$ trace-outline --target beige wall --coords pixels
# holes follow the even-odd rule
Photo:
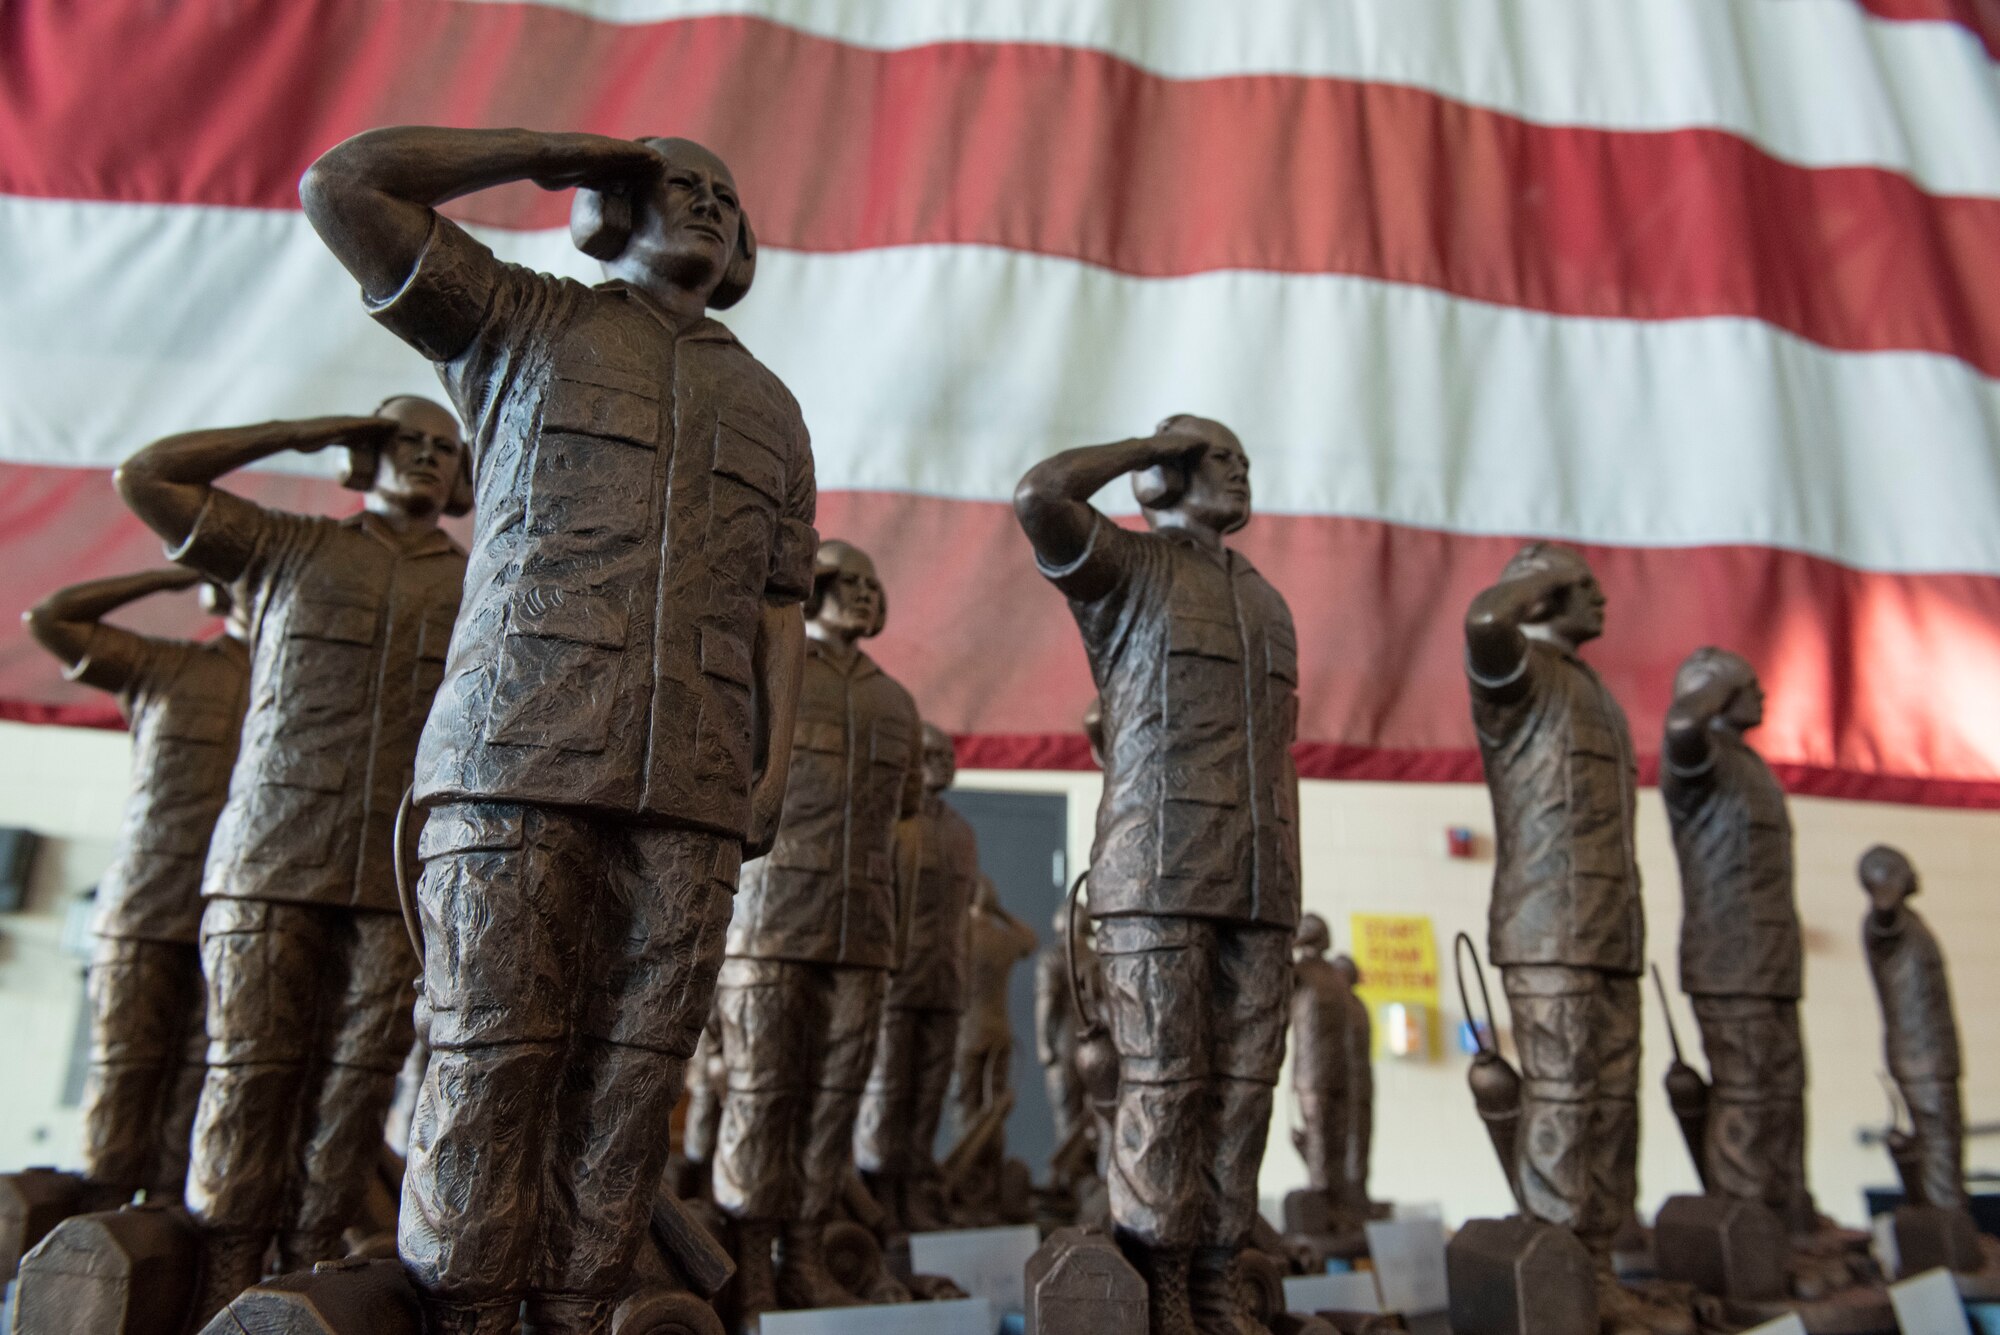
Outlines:
[[[1982,1018],[2000,1009],[2000,902],[1986,869],[2000,859],[2000,815],[1801,799],[1793,802],[1808,956],[1807,1042],[1812,1064],[1812,1178],[1823,1208],[1847,1221],[1860,1218],[1860,1187],[1892,1179],[1884,1153],[1856,1145],[1855,1130],[1882,1119],[1878,1017],[1857,941],[1863,903],[1851,870],[1861,850],[1878,839],[1902,845],[1925,877],[1920,901],[1950,955],[1967,1060],[1966,1104],[1971,1118],[2000,1117],[2000,1065],[1984,1046]],[[77,961],[60,950],[65,901],[93,881],[108,859],[122,797],[125,740],[122,734],[0,725],[0,825],[23,825],[50,835],[28,910],[0,920],[0,1165],[75,1161],[77,1117],[56,1102],[80,996]],[[1307,905],[1327,918],[1343,943],[1352,911],[1424,913],[1434,919],[1441,957],[1458,929],[1482,939],[1489,861],[1454,861],[1445,854],[1445,827],[1462,824],[1491,835],[1484,789],[1469,786],[1307,783],[1301,802]],[[1465,1059],[1454,1054],[1426,1063],[1378,1061],[1374,1189],[1381,1198],[1441,1202],[1451,1220],[1508,1209],[1506,1189],[1464,1087]],[[1642,1207],[1650,1212],[1665,1195],[1692,1187],[1693,1175],[1658,1088],[1668,1049],[1656,1004],[1648,998],[1643,1102]],[[1639,846],[1646,881],[1653,956],[1671,976],[1678,909],[1673,855],[1656,792],[1641,796]],[[965,771],[961,787],[1069,794],[1072,866],[1087,858],[1098,783],[1095,775]],[[1302,1181],[1302,1170],[1289,1145],[1282,1101],[1264,1172],[1264,1192],[1274,1198]],[[1447,980],[1442,1028],[1447,1038],[1460,1017]],[[1973,1163],[2000,1163],[2000,1153],[1974,1142]],[[1692,1021],[1676,995],[1676,1017],[1689,1041]]]

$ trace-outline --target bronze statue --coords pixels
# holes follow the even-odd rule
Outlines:
[[[811,589],[815,487],[806,427],[787,389],[706,312],[741,300],[754,277],[755,239],[726,165],[687,140],[400,126],[363,133],[328,152],[306,174],[300,193],[312,225],[359,282],[371,315],[431,359],[473,433],[479,508],[465,607],[419,758],[415,798],[431,807],[421,838],[420,904],[433,1049],[415,1118],[398,1245],[436,1331],[509,1331],[519,1302],[541,1332],[601,1331],[630,1272],[667,1159],[671,1111],[709,1006],[740,859],[769,845],[789,768],[803,629],[796,607]],[[519,180],[576,192],[571,237],[611,278],[595,288],[502,262],[434,207],[456,196]]]
[[[458,426],[446,409],[420,398],[393,398],[371,417],[337,417],[188,433],[147,445],[118,470],[118,487],[132,509],[167,541],[174,559],[233,589],[254,631],[242,744],[206,863],[200,949],[207,982],[207,1069],[194,1128],[186,1200],[203,1233],[203,1273],[195,1314],[202,1321],[258,1278],[275,1233],[281,1270],[343,1255],[340,1236],[360,1208],[400,1066],[412,1042],[412,956],[396,893],[392,828],[439,677],[465,574],[465,555],[438,527],[439,515],[467,504]],[[366,491],[365,509],[345,521],[266,510],[213,485],[224,474],[287,450],[310,452],[345,445],[349,486]]]
[[[1053,915],[1051,940],[1036,953],[1035,967],[1036,1056],[1042,1071],[1058,1144],[1065,1142],[1088,1115],[1088,1100],[1075,1061],[1080,1036],[1078,1012],[1071,972],[1071,907],[1066,901]],[[1086,942],[1076,942],[1081,951],[1090,949]]]
[[[680,1195],[690,1198],[713,1200],[712,1164],[719,1134],[727,1077],[723,1053],[722,1018],[713,1003],[683,1077],[687,1099],[682,1136],[682,1155],[687,1174],[680,1185]]]
[[[901,951],[884,998],[873,1064],[860,1108],[854,1139],[856,1163],[886,1212],[891,1231],[924,1231],[945,1227],[934,1144],[953,1067],[954,1049],[965,1001],[969,922],[973,888],[980,876],[973,830],[941,797],[956,775],[955,753],[950,736],[927,722],[922,729],[922,807],[896,826],[895,853]]]
[[[826,1269],[822,1238],[850,1174],[856,1115],[872,1062],[886,980],[896,961],[895,833],[898,820],[918,813],[923,799],[920,726],[913,700],[858,647],[883,628],[887,601],[871,560],[846,542],[821,543],[806,609],[809,639],[782,815],[770,854],[744,866],[718,987],[727,1084],[714,1168],[716,1202],[738,1222],[739,1310],[743,1326],[753,1329],[766,1309],[850,1305],[856,1301]],[[780,1267],[773,1275],[772,1242],[781,1242]]]
[[[1885,1060],[1913,1123],[1911,1190],[1912,1202],[1960,1212],[1969,1208],[1963,1173],[1963,1116],[1960,1090],[1961,1046],[1943,957],[1934,934],[1907,901],[1920,890],[1917,874],[1905,855],[1891,846],[1870,847],[1859,863],[1859,879],[1872,904],[1863,929],[1864,951],[1882,1010]]]
[[[1016,490],[1015,508],[1043,573],[1069,598],[1103,702],[1105,777],[1090,872],[1090,898],[1120,1072],[1109,1187],[1112,1217],[1145,1261],[1155,1332],[1239,1328],[1247,1317],[1229,1272],[1250,1234],[1257,1203],[1256,1185],[1283,1048],[1291,934],[1299,915],[1297,780],[1288,749],[1296,730],[1297,648],[1291,616],[1281,596],[1223,539],[1250,518],[1249,463],[1236,436],[1218,422],[1176,415],[1149,437],[1065,451],[1033,467]],[[1115,526],[1087,503],[1101,487],[1128,473],[1152,531],[1143,534]]]
[[[1012,1080],[1013,1032],[1008,1005],[1012,968],[1036,951],[1036,933],[1001,905],[992,879],[980,874],[973,889],[968,927],[968,959],[964,1010],[957,1027],[954,1046],[957,1140],[949,1157],[955,1170],[949,1187],[954,1215],[963,1226],[1007,1223],[1002,1177],[1006,1160],[1004,1123],[1013,1106]]]
[[[248,692],[248,621],[225,587],[184,568],[174,567],[88,582],[60,590],[30,609],[24,618],[35,639],[65,664],[64,676],[114,694],[131,727],[131,785],[114,860],[99,882],[94,928],[97,939],[89,972],[90,1066],[83,1098],[83,1172],[106,1197],[129,1198],[137,1189],[176,1199],[184,1188],[190,1134],[205,1067],[204,992],[198,938],[202,868],[213,827],[226,799]],[[108,624],[102,618],[121,606],[155,593],[185,589],[199,583],[206,609],[226,617],[224,633],[193,643],[149,637]]]
[[[1666,724],[1660,781],[1680,866],[1684,908],[1680,940],[1680,984],[1692,1002],[1711,1072],[1700,1158],[1706,1189],[1713,1194],[1760,1203],[1775,1212],[1796,1235],[1813,1232],[1818,1221],[1805,1178],[1805,1061],[1797,1007],[1802,992],[1803,954],[1794,890],[1792,830],[1782,789],[1742,733],[1763,721],[1763,694],[1752,667],[1737,654],[1705,647],[1694,652],[1680,667]]]
[[[1633,845],[1636,769],[1624,712],[1577,650],[1603,632],[1605,599],[1593,574],[1577,551],[1536,541],[1509,560],[1499,583],[1476,596],[1464,620],[1472,711],[1496,825],[1496,867],[1489,918],[1489,956],[1501,970],[1522,1066],[1519,1130],[1514,1138],[1513,1188],[1528,1217],[1574,1231],[1597,1263],[1599,1312],[1607,1330],[1623,1324],[1661,1331],[1692,1331],[1687,1312],[1639,1296],[1619,1284],[1611,1268],[1612,1243],[1634,1209],[1637,1186],[1640,997],[1645,925]]]
[[[1319,914],[1304,914],[1295,937],[1290,1022],[1293,1047],[1292,1084],[1301,1122],[1293,1138],[1307,1169],[1310,1188],[1325,1202],[1327,1227],[1322,1231],[1338,1240],[1335,1249],[1350,1252],[1366,1249],[1360,1233],[1373,1212],[1367,1189],[1372,1117],[1371,1025],[1366,1006],[1354,992],[1357,974],[1350,958],[1327,959],[1332,934]]]

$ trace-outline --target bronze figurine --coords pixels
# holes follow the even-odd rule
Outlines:
[[[1365,1252],[1364,1226],[1373,1215],[1367,1187],[1372,1122],[1372,1031],[1368,1010],[1354,990],[1358,975],[1350,958],[1327,959],[1332,934],[1319,914],[1304,914],[1295,937],[1290,1022],[1292,1041],[1292,1086],[1300,1121],[1293,1140],[1307,1168],[1309,1187],[1323,1205],[1322,1227],[1296,1230],[1324,1237],[1321,1248],[1347,1256]],[[1296,1208],[1287,1200],[1287,1216]]]
[[[1637,1189],[1640,980],[1644,954],[1644,920],[1633,842],[1636,768],[1624,712],[1577,650],[1603,632],[1605,598],[1580,553],[1556,543],[1527,544],[1506,566],[1499,583],[1476,596],[1464,620],[1472,711],[1495,820],[1496,863],[1489,919],[1489,956],[1501,971],[1522,1068],[1519,1130],[1514,1137],[1513,1188],[1528,1217],[1574,1231],[1597,1263],[1599,1315],[1608,1330],[1628,1324],[1663,1332],[1693,1331],[1687,1312],[1621,1287],[1610,1265],[1613,1241],[1634,1210]]]
[[[1679,863],[1684,904],[1679,951],[1681,989],[1690,997],[1711,1071],[1700,1159],[1706,1189],[1713,1194],[1761,1203],[1799,1234],[1814,1232],[1818,1221],[1805,1178],[1805,1061],[1798,1012],[1803,980],[1803,953],[1794,890],[1792,830],[1782,789],[1742,732],[1762,723],[1764,695],[1749,662],[1723,649],[1697,649],[1680,667],[1666,724],[1660,781]]]
[[[974,886],[980,877],[975,839],[970,825],[941,799],[957,772],[950,735],[927,723],[922,726],[922,807],[896,826],[895,851],[901,949],[883,1001],[873,1065],[859,1111],[854,1140],[856,1164],[886,1212],[890,1231],[926,1231],[946,1227],[934,1145],[951,1076],[960,1015],[965,1006],[969,921]]]
[[[1105,777],[1090,871],[1090,903],[1120,1070],[1109,1185],[1112,1219],[1144,1262],[1155,1332],[1238,1329],[1248,1317],[1230,1273],[1257,1211],[1256,1185],[1284,1043],[1291,936],[1300,912],[1297,781],[1289,751],[1297,722],[1297,637],[1284,599],[1223,539],[1250,519],[1249,462],[1235,434],[1212,420],[1176,415],[1150,436],[1066,451],[1032,467],[1017,489],[1014,506],[1043,574],[1069,598],[1102,699]],[[1117,527],[1087,503],[1104,485],[1129,473],[1151,532]]]
[[[246,715],[227,802],[216,824],[205,869],[201,949],[207,984],[207,1069],[194,1128],[186,1200],[204,1235],[198,1322],[260,1278],[274,1234],[283,1271],[342,1255],[341,1234],[360,1209],[399,1069],[412,1042],[411,985],[416,969],[397,899],[392,828],[445,656],[465,572],[465,555],[438,527],[439,515],[467,504],[458,423],[429,400],[398,397],[372,417],[336,417],[189,433],[149,444],[120,467],[117,486],[135,513],[167,541],[172,558],[233,589],[254,631]],[[214,485],[220,476],[286,450],[314,451],[344,445],[349,486],[366,491],[365,509],[345,521],[266,510]]]
[[[205,1069],[204,987],[198,943],[203,861],[227,794],[248,692],[248,619],[224,587],[180,566],[88,582],[58,591],[31,608],[24,618],[35,639],[65,664],[64,676],[114,694],[131,727],[131,784],[114,859],[98,884],[94,929],[97,939],[89,972],[90,1064],[83,1099],[83,1173],[91,1186],[122,1200],[139,1190],[178,1199],[186,1178],[189,1137]],[[225,617],[224,633],[193,643],[142,635],[104,622],[111,611],[154,593],[185,589],[198,583],[206,609]]]
[[[787,389],[706,312],[741,300],[754,277],[755,239],[726,165],[687,140],[400,126],[366,132],[330,150],[306,173],[300,193],[311,224],[356,279],[372,316],[432,360],[473,435],[478,511],[464,610],[418,759],[414,799],[426,806],[419,890],[432,1051],[414,1119],[398,1244],[435,1332],[511,1332],[520,1302],[543,1333],[601,1331],[631,1271],[667,1160],[671,1111],[709,1006],[740,859],[769,844],[789,767],[803,628],[795,605],[810,591],[815,487],[806,427]],[[571,237],[610,277],[595,288],[502,262],[435,207],[464,194],[523,179],[576,192]]]
[[[737,1223],[739,1318],[751,1330],[766,1310],[851,1305],[857,1301],[826,1269],[823,1236],[852,1172],[855,1120],[872,1063],[884,991],[896,958],[895,832],[898,820],[918,813],[924,800],[920,726],[912,697],[859,648],[859,640],[880,633],[887,613],[885,595],[870,558],[847,543],[829,540],[819,546],[806,612],[809,638],[781,819],[770,853],[744,866],[718,987],[727,1087],[713,1169],[716,1201]],[[776,1241],[783,1253],[775,1275],[770,1251]]]
[[[993,881],[980,873],[973,889],[968,927],[968,960],[964,1010],[958,1024],[954,1042],[956,1140],[948,1156],[947,1191],[954,1218],[962,1227],[1010,1223],[1007,1175],[1004,1126],[1013,1106],[1012,1065],[1014,1042],[1008,1002],[1013,967],[1034,953],[1038,941],[1032,929],[1001,906]]]
[[[1035,965],[1036,1056],[1042,1072],[1058,1145],[1068,1140],[1076,1128],[1088,1120],[1088,1099],[1075,1061],[1081,1035],[1078,1005],[1072,980],[1071,906],[1066,902],[1053,914],[1051,939],[1036,954]],[[1089,951],[1087,943],[1077,942],[1079,950]]]
[[[1884,844],[1869,848],[1859,863],[1859,879],[1872,904],[1863,926],[1863,948],[1882,1010],[1885,1060],[1913,1124],[1911,1198],[1917,1203],[1960,1212],[1970,1207],[1964,1184],[1960,1038],[1943,957],[1933,932],[1908,902],[1920,889],[1917,873],[1903,852]]]

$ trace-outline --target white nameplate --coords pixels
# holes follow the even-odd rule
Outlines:
[[[1379,1314],[1382,1310],[1374,1275],[1368,1272],[1350,1271],[1330,1274],[1286,1277],[1282,1280],[1286,1310],[1293,1313],[1310,1314],[1326,1311]]]
[[[1408,1314],[1442,1312],[1449,1306],[1443,1225],[1437,1218],[1418,1218],[1368,1222],[1365,1227],[1384,1312]]]
[[[1808,1331],[1798,1313],[1788,1313],[1783,1316],[1761,1324],[1743,1333],[1743,1335],[1808,1335]]]
[[[995,1335],[996,1321],[990,1302],[981,1296],[958,1300],[767,1312],[761,1318],[760,1327],[765,1335]]]
[[[997,1317],[1025,1311],[1024,1270],[1040,1243],[1038,1232],[1032,1225],[912,1233],[909,1240],[911,1268],[915,1273],[946,1276],[971,1296],[988,1299]]]
[[[1952,1274],[1944,1268],[1935,1268],[1889,1286],[1889,1293],[1898,1323],[1905,1335],[1972,1335],[1972,1329]]]
[[[1438,1202],[1393,1202],[1391,1208],[1391,1218],[1398,1221],[1419,1219],[1442,1220],[1442,1208]]]

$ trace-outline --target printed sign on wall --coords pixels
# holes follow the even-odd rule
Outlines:
[[[1359,971],[1357,991],[1367,1005],[1373,1021],[1374,1055],[1429,1060],[1438,1054],[1439,969],[1433,924],[1427,915],[1352,913],[1350,920],[1352,954]]]

